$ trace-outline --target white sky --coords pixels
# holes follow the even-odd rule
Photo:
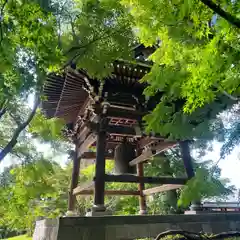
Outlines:
[[[230,179],[232,184],[233,184],[238,188],[240,189],[240,156],[239,158],[240,150],[240,146],[237,146],[232,152],[231,154],[226,157],[226,158],[221,160],[218,165],[222,170],[222,177],[224,178],[228,178]],[[219,159],[220,153],[221,144],[217,143],[214,143],[213,151],[209,153],[206,157],[208,159],[212,159],[210,160],[216,161]]]

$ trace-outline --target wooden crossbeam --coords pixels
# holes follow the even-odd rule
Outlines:
[[[81,155],[81,159],[91,160],[95,160],[96,158],[96,152],[85,152]],[[108,160],[112,160],[114,159],[114,155],[115,154],[111,153],[106,152],[105,155],[105,159]]]
[[[73,195],[77,195],[83,191],[88,190],[92,190],[94,187],[94,181],[89,181],[91,182],[87,182],[82,185],[77,187],[74,189],[73,190]]]
[[[139,156],[134,159],[131,161],[129,163],[130,166],[133,166],[137,164],[148,160],[161,152],[162,152],[176,145],[176,142],[160,142],[153,146],[152,145],[150,149],[148,149]]]
[[[186,183],[188,179],[186,178],[182,178],[164,177],[165,176],[159,177],[146,177],[148,176],[141,177],[134,175],[127,174],[123,175],[113,175],[105,174],[105,181],[108,182],[113,182],[132,183],[138,183],[142,182],[142,183],[161,184],[176,184],[183,185]]]
[[[129,190],[105,190],[105,195],[118,196],[139,196],[140,194],[140,192],[139,191]],[[75,194],[76,195],[92,195],[94,194],[94,190],[90,189],[91,190],[82,190],[82,191]]]
[[[118,135],[129,136],[137,136],[134,127],[125,126],[115,125],[111,125],[109,124],[107,128],[107,132],[110,134]],[[92,122],[88,122],[87,125],[92,131],[97,131],[99,127],[99,124],[97,123]]]
[[[130,136],[136,136],[136,132],[134,128],[132,127],[125,126],[109,125],[107,129],[107,132],[111,134],[121,135]]]
[[[143,195],[151,195],[157,193],[168,191],[180,188],[184,185],[180,184],[166,184],[164,185],[163,185],[147,189],[143,190]]]

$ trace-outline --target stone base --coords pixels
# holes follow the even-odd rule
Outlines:
[[[103,205],[94,205],[92,208],[92,210],[87,212],[86,215],[87,216],[107,216],[111,215],[111,212],[105,209],[107,208]]]
[[[76,217],[80,215],[75,211],[67,211],[64,217]]]
[[[183,214],[173,215],[138,216],[110,216],[80,217],[66,217],[58,219],[48,219],[37,221],[34,233],[33,240],[107,240],[138,239],[155,238],[160,233],[172,229],[196,232],[206,232],[212,234],[233,231],[240,231],[240,214],[238,213],[230,214],[232,213],[218,214],[213,213],[211,214],[203,214],[203,211],[202,214],[184,215]]]
[[[33,240],[56,240],[58,239],[59,223],[59,219],[45,219],[43,220],[37,221],[36,224],[33,236]]]

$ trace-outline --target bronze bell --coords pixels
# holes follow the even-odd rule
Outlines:
[[[115,174],[136,174],[136,168],[134,165],[133,167],[129,165],[129,162],[133,160],[136,156],[135,149],[135,147],[125,139],[124,138],[123,142],[118,145],[115,149],[114,157],[115,161]]]

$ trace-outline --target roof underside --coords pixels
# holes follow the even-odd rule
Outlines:
[[[91,79],[85,72],[79,71],[72,69],[67,69],[63,75],[50,74],[47,79],[44,88],[44,93],[47,100],[42,102],[42,107],[48,118],[55,117],[63,118],[67,124],[72,123],[76,120],[77,116],[83,113],[90,96],[93,94],[98,94],[100,82],[95,79]],[[146,86],[138,81],[149,71],[149,67],[146,66],[129,64],[121,62],[115,62],[113,65],[113,70],[111,75],[105,78],[102,93],[108,92],[108,99],[111,99],[112,103],[116,102],[117,103],[121,102],[121,105],[125,105],[130,107],[140,101],[144,101],[143,91]]]

